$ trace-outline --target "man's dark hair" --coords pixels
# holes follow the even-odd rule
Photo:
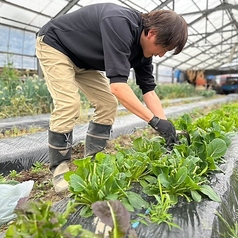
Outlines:
[[[175,50],[173,54],[175,55],[180,53],[182,50],[187,41],[188,36],[187,25],[187,24],[183,17],[175,12],[171,10],[158,10],[148,13],[142,13],[142,19],[144,30],[145,35],[148,35],[149,30],[151,30],[155,31],[156,37],[155,45],[160,45],[168,49],[169,50]]]

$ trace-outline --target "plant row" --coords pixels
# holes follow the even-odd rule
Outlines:
[[[31,77],[28,76],[20,77],[18,72],[10,62],[8,65],[4,66],[3,70],[0,76],[0,108],[1,106],[0,118],[7,118],[11,117],[33,115],[46,113],[50,113],[53,108],[53,104],[52,99],[47,89],[47,86],[45,80],[39,78],[35,75]],[[216,93],[212,90],[206,91],[196,91],[192,85],[188,84],[175,84],[173,85],[159,85],[155,90],[161,99],[169,98],[190,97],[195,95],[212,96]],[[138,87],[133,80],[129,80],[129,84],[139,99],[143,100],[141,91]],[[89,102],[83,93],[79,92],[82,104],[82,108],[87,108],[91,107]]]
[[[238,127],[238,117],[237,113],[238,103],[232,103],[224,106],[200,118],[195,121],[187,114],[173,121],[177,129],[182,131],[178,136],[178,143],[174,145],[172,149],[166,147],[164,139],[158,136],[150,139],[143,137],[135,139],[130,149],[119,148],[115,154],[98,153],[93,161],[91,157],[75,160],[76,169],[67,173],[64,178],[69,182],[69,189],[72,195],[69,203],[71,207],[65,214],[55,213],[51,210],[50,203],[36,205],[23,213],[24,209],[19,210],[17,219],[9,228],[6,237],[26,237],[36,232],[48,234],[44,237],[56,237],[49,232],[53,230],[59,231],[59,237],[102,237],[83,230],[81,225],[73,225],[64,230],[68,215],[80,207],[80,215],[86,219],[94,214],[98,214],[95,210],[95,204],[102,206],[99,210],[104,212],[105,224],[113,227],[110,237],[117,238],[123,238],[129,232],[128,237],[136,237],[134,233],[126,226],[129,230],[121,230],[124,215],[125,209],[132,213],[141,214],[137,221],[133,221],[132,225],[139,221],[148,224],[152,222],[159,224],[164,222],[171,226],[178,227],[173,222],[173,218],[169,211],[171,207],[175,206],[181,198],[188,202],[193,201],[200,202],[204,198],[219,202],[222,201],[210,185],[210,179],[216,173],[221,173],[220,164],[225,163],[224,156]],[[105,214],[110,218],[106,219]]]
[[[223,158],[231,141],[229,132],[237,130],[238,117],[235,108],[237,109],[237,104],[224,106],[223,108],[213,112],[193,122],[191,118],[187,113],[174,122],[177,128],[183,132],[178,141],[172,150],[166,147],[164,139],[158,136],[151,139],[144,137],[138,138],[134,140],[132,148],[126,150],[122,149],[115,154],[98,153],[95,157],[95,162],[89,157],[73,161],[78,169],[69,172],[65,175],[65,179],[69,182],[69,188],[78,204],[85,206],[81,211],[81,216],[91,216],[91,211],[90,207],[93,202],[104,200],[120,200],[127,209],[132,212],[136,209],[149,208],[150,204],[143,199],[143,194],[147,196],[151,196],[168,193],[171,204],[177,204],[179,196],[185,197],[187,201],[195,200],[199,203],[204,195],[215,201],[220,201],[220,199],[209,185],[208,175],[212,172],[221,172],[218,165],[223,162]],[[140,194],[133,191],[134,183],[139,183],[142,189]]]

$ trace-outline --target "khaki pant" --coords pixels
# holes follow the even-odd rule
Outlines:
[[[95,109],[94,114],[93,121],[100,124],[109,125],[113,125],[116,115],[118,101],[115,96],[110,92],[109,81],[100,71],[92,70],[87,70],[76,67],[72,61],[64,54],[43,42],[43,36],[40,37],[37,37],[36,46],[36,54],[42,68],[48,89],[53,99],[54,109],[50,118],[50,130],[60,133],[65,133],[73,130],[73,128],[78,121],[80,113],[80,96],[77,90],[81,90]]]

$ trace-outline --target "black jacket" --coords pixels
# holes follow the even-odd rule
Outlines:
[[[128,77],[130,72],[130,68],[134,68],[136,77],[136,81],[144,93],[153,90],[155,86],[154,79],[152,72],[153,71],[152,58],[144,58],[140,42],[140,36],[143,29],[141,17],[138,11],[110,3],[100,3],[86,6],[80,9],[53,19],[43,26],[37,35],[45,35],[43,41],[66,55],[80,68],[100,70],[105,72],[111,83],[116,82],[127,82]]]

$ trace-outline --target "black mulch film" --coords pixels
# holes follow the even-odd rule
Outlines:
[[[48,163],[48,140],[47,129],[46,131],[22,136],[19,137],[2,139],[0,141],[0,174],[7,175],[11,170],[15,170],[19,172],[25,169],[30,169],[35,162]],[[204,99],[201,101],[196,101],[192,103],[169,107],[164,109],[167,118],[175,118],[187,112],[197,109],[219,104],[230,102],[238,99],[238,94],[230,94],[225,97],[209,100]],[[124,134],[130,134],[134,132],[137,128],[144,128],[148,125],[138,117],[134,115],[128,115],[116,118],[113,128],[111,137],[114,138]],[[82,141],[84,142],[88,124],[82,124],[75,127],[73,133],[73,144],[75,145]],[[44,123],[46,119],[42,116]],[[6,121],[3,125],[7,126]],[[30,119],[27,120],[30,124]],[[20,119],[19,118],[18,125],[20,125],[19,123]],[[1,127],[1,120],[0,125]]]
[[[225,159],[226,163],[221,165],[222,173],[214,174],[211,180],[211,186],[222,200],[221,204],[204,198],[200,203],[194,202],[189,202],[181,201],[173,208],[170,211],[174,219],[173,222],[177,224],[181,229],[171,227],[171,230],[165,223],[158,225],[154,223],[146,225],[139,223],[135,230],[139,238],[221,238],[224,233],[229,231],[225,224],[215,213],[220,213],[225,220],[232,226],[238,219],[238,149],[238,134],[232,138],[232,143],[227,152],[224,159]],[[70,216],[67,225],[76,224],[81,224],[84,228],[94,232],[101,232],[107,235],[108,228],[98,221],[97,217],[83,218],[79,216],[81,208],[79,208],[76,212]],[[65,199],[56,204],[53,208],[56,211],[63,212],[69,200]],[[131,219],[139,219],[138,213],[142,213],[145,211],[137,211],[137,213],[131,214]],[[141,190],[137,188],[138,193]]]
[[[211,179],[211,183],[213,188],[222,199],[221,203],[214,202],[206,199],[199,203],[193,202],[188,203],[184,201],[179,202],[171,211],[174,221],[182,229],[174,228],[169,229],[166,224],[156,225],[158,224],[148,224],[147,226],[141,223],[135,229],[139,238],[220,238],[224,232],[227,232],[227,228],[223,221],[217,217],[216,213],[219,212],[228,223],[232,226],[238,219],[238,154],[238,135],[232,139],[232,144],[229,148],[225,156],[226,163],[221,166],[224,173],[217,173]],[[25,136],[17,138],[0,139],[0,174],[6,175],[12,170],[21,171],[25,169],[29,169],[36,161],[43,162],[48,162],[48,152],[47,131]],[[231,102],[238,99],[238,95],[229,95],[223,98],[196,102],[173,107],[165,108],[165,113],[168,118],[176,117],[197,108],[201,108],[216,104]],[[139,118],[133,115],[128,115],[117,119],[113,127],[112,138],[116,138],[120,135],[133,133],[138,128],[143,128],[148,125]],[[79,215],[81,207],[76,212],[70,216],[67,224],[81,224],[84,228],[94,232],[103,231],[105,228],[105,234],[108,229],[94,217],[88,218],[83,218]],[[87,128],[87,124],[75,126],[74,135],[74,144],[77,144],[85,138]],[[65,199],[54,205],[53,209],[56,211],[63,211],[69,200]],[[137,213],[131,214],[133,220],[138,218],[138,214],[144,211],[137,211]],[[0,234],[0,238],[4,238],[4,234]]]

